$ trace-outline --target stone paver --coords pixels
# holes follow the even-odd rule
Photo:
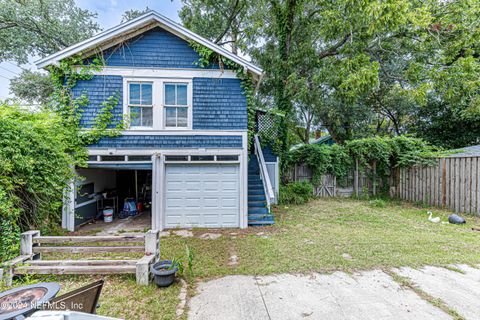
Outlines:
[[[466,273],[464,274],[443,268],[427,266],[418,270],[407,268],[393,270],[400,275],[408,278],[422,290],[434,297],[440,299],[448,306],[466,319],[480,319],[480,270],[464,265],[457,265],[456,267]]]
[[[280,275],[259,277],[243,276],[230,276],[200,284],[198,294],[192,298],[189,304],[190,308],[189,319],[193,320],[214,319],[225,319],[229,320],[240,319],[272,319],[276,320],[293,319],[346,319],[350,320],[359,319],[400,319],[452,319],[447,314],[423,300],[412,291],[401,287],[389,276],[381,271],[371,271],[350,275],[339,272],[329,275],[318,274],[306,275]]]
[[[188,230],[177,230],[173,231],[174,234],[181,237],[193,237],[193,232],[192,232]]]

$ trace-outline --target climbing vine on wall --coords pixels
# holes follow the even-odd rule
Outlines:
[[[217,63],[221,69],[228,69],[236,72],[237,77],[241,82],[241,86],[246,97],[248,122],[248,134],[249,148],[253,141],[253,137],[255,133],[255,89],[254,84],[250,76],[245,72],[244,67],[240,65],[204,46],[190,40],[190,46],[198,53],[200,57],[196,63],[199,67],[206,68]]]
[[[99,71],[104,65],[104,61],[102,56],[98,56],[90,60],[87,65],[81,57],[74,57],[63,60],[57,65],[49,68],[50,75],[55,88],[51,100],[51,108],[62,117],[65,125],[71,129],[75,133],[68,142],[70,147],[70,151],[77,155],[78,165],[85,165],[86,151],[85,146],[97,142],[100,138],[118,136],[127,127],[128,123],[127,119],[115,119],[113,111],[120,101],[120,93],[117,91],[113,93],[104,101],[100,104],[100,108],[93,122],[93,127],[84,130],[80,126],[80,121],[84,107],[90,103],[86,92],[77,97],[73,96],[72,89],[77,85],[78,81],[85,80],[91,80],[95,71]]]

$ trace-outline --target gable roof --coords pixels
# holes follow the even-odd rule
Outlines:
[[[202,37],[179,24],[162,15],[155,11],[150,11],[138,17],[104,31],[90,38],[73,45],[35,62],[37,68],[42,68],[55,64],[64,59],[77,54],[93,51],[94,49],[107,43],[113,39],[117,38],[127,33],[132,33],[137,30],[141,30],[149,26],[153,27],[158,26],[176,35],[185,40],[192,40],[202,45],[242,66],[258,78],[262,76],[263,70],[245,59],[234,54],[222,47]]]

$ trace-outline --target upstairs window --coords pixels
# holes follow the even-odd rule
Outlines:
[[[165,127],[172,128],[184,128],[188,127],[188,107],[189,109],[188,100],[188,84],[184,83],[164,83],[164,107],[165,123]]]
[[[152,83],[148,82],[130,82],[128,87],[129,89],[128,102],[128,106],[130,115],[131,127],[153,127],[153,113],[152,90]]]

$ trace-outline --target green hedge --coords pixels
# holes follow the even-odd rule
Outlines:
[[[71,133],[67,131],[60,118],[51,112],[25,110],[18,106],[11,106],[4,104],[0,104],[0,247],[0,261],[10,258],[16,254],[19,232],[31,228],[39,228],[44,231],[52,226],[57,225],[61,216],[62,196],[64,190],[73,176],[74,156],[72,152],[68,152],[68,142],[71,137]]]
[[[294,182],[283,186],[282,185],[280,189],[279,202],[281,204],[303,204],[307,202],[314,197],[313,194],[313,185],[307,182]]]

